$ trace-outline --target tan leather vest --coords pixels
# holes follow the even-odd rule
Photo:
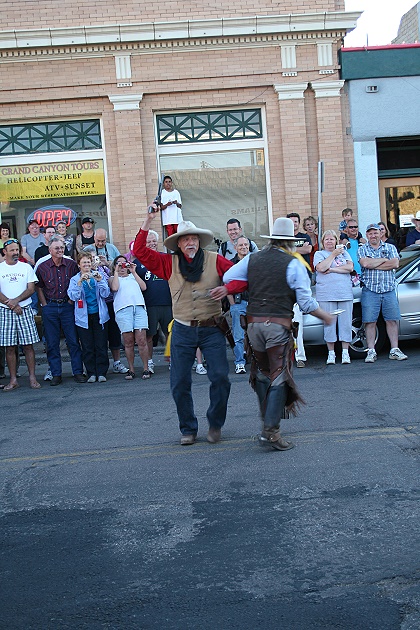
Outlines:
[[[217,254],[213,252],[204,251],[204,257],[203,272],[199,281],[194,283],[188,282],[182,277],[179,268],[179,260],[177,255],[172,256],[172,272],[169,283],[172,299],[173,315],[175,319],[183,321],[196,320],[204,320],[221,314],[221,302],[213,300],[208,294],[211,289],[222,284],[220,277],[218,276],[216,266]]]

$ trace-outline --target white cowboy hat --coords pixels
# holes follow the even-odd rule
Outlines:
[[[277,218],[274,223],[271,235],[259,235],[263,238],[281,240],[294,240],[299,241],[303,239],[294,236],[294,225],[293,221],[289,218]]]
[[[164,240],[164,245],[170,250],[175,251],[178,247],[178,240],[181,236],[192,235],[197,235],[200,240],[200,246],[203,248],[209,246],[213,241],[213,233],[209,230],[197,228],[191,221],[183,221],[179,223],[177,232]]]

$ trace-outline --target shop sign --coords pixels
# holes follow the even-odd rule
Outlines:
[[[41,227],[56,226],[58,222],[65,221],[67,226],[69,226],[77,220],[77,213],[71,208],[61,205],[52,205],[50,206],[45,206],[34,211],[27,217],[27,223],[34,219],[38,222]]]
[[[101,195],[105,193],[103,160],[88,160],[73,162],[59,162],[43,164],[0,166],[0,200],[5,203],[13,201],[22,201],[34,199],[52,199],[62,197]]]

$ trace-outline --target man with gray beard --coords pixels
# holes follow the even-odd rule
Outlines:
[[[232,283],[227,287],[222,285],[222,276],[233,264],[216,253],[203,250],[214,241],[211,230],[197,228],[191,221],[182,221],[178,227],[178,232],[165,239],[164,244],[174,254],[163,254],[147,247],[148,232],[157,210],[157,206],[151,205],[153,211],[148,213],[136,238],[133,250],[134,255],[150,272],[168,281],[171,294],[174,320],[171,341],[171,366],[170,377],[172,394],[177,407],[182,445],[190,445],[195,442],[199,423],[194,412],[191,388],[192,383],[191,370],[198,347],[205,353],[207,364],[207,374],[210,381],[210,404],[206,414],[209,425],[207,439],[211,444],[221,440],[221,429],[225,422],[230,386],[228,375],[229,369],[226,353],[226,343],[224,335],[219,327],[222,321],[221,299],[229,293],[238,293],[246,287],[246,283]]]

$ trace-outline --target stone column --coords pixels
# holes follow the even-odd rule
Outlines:
[[[145,179],[144,159],[140,115],[139,109],[143,94],[125,94],[123,95],[110,95],[109,99],[114,106],[115,130],[117,147],[118,165],[115,165],[119,178],[121,194],[120,198],[121,208],[114,208],[112,192],[109,202],[113,216],[113,227],[114,239],[119,243],[123,242],[122,250],[127,251],[124,247],[135,237],[144,217],[147,203]],[[112,172],[113,164],[107,164],[107,172]]]
[[[305,101],[304,93],[308,86],[308,83],[289,84],[290,83],[273,86],[278,95],[279,103],[281,131],[281,141],[283,157],[285,190],[285,208],[273,208],[274,218],[289,212],[298,212],[302,218],[312,213],[311,205],[306,121],[305,116]]]
[[[327,226],[333,226],[336,230],[341,218],[341,210],[346,207],[346,175],[345,171],[343,127],[341,101],[342,97],[341,90],[345,81],[336,80],[312,82],[311,86],[315,93],[317,127],[318,133],[319,160],[324,161],[325,173],[325,184],[323,196],[323,230]]]

